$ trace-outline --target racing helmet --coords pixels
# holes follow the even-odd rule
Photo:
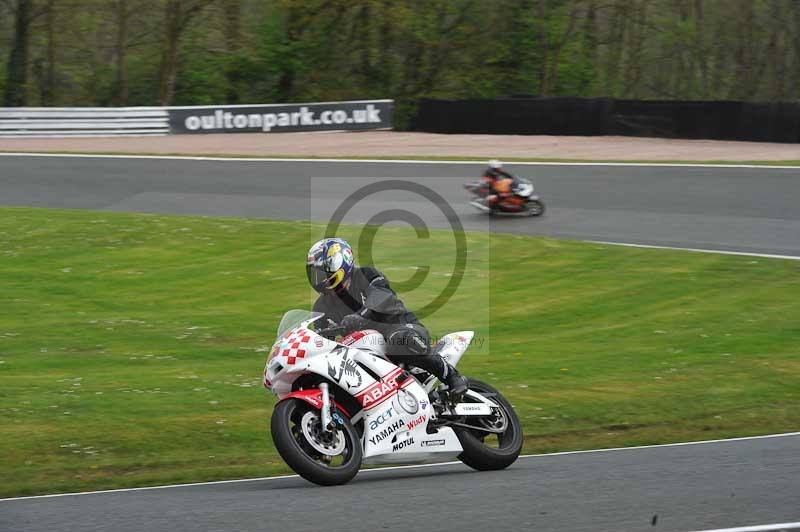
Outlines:
[[[351,276],[355,267],[354,255],[351,247],[345,240],[338,238],[325,238],[315,243],[310,249],[307,256],[306,271],[309,282],[316,291],[320,293],[337,290],[343,287]]]
[[[498,160],[494,159],[489,161],[489,167],[493,169],[498,169],[502,168],[502,162]]]

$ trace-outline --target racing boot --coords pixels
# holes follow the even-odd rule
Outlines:
[[[446,363],[444,365],[443,382],[447,385],[451,401],[455,403],[459,402],[468,389],[469,387],[468,379],[459,373],[456,368]]]

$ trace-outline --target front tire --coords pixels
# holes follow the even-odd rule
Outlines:
[[[505,420],[505,428],[502,433],[496,434],[497,442],[497,447],[490,446],[486,439],[488,435],[495,435],[480,430],[463,427],[453,427],[463,448],[463,452],[458,456],[459,460],[476,470],[483,471],[504,469],[516,461],[521,451],[523,443],[523,436],[521,424],[512,406],[498,391],[488,384],[474,379],[469,379],[469,389],[478,393],[498,404],[500,408],[493,418],[477,418],[490,426]]]
[[[337,409],[334,417],[337,427],[330,438],[321,429],[320,412],[304,401],[297,399],[289,399],[278,403],[274,410],[271,421],[271,432],[274,444],[283,460],[300,476],[313,483],[326,486],[345,484],[356,475],[361,465],[363,455],[358,434],[344,413]]]
[[[529,211],[530,216],[540,216],[544,214],[546,208],[544,203],[540,200],[530,200],[526,206]]]

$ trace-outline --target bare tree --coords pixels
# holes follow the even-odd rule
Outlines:
[[[173,99],[183,34],[193,18],[215,0],[167,0],[165,7],[165,25],[162,57],[159,71],[158,100],[160,105],[168,105]]]
[[[544,95],[548,95],[553,88],[557,87],[559,67],[559,63],[562,52],[571,39],[576,28],[580,13],[580,7],[579,0],[571,0],[569,4],[568,17],[567,25],[561,36],[553,43],[550,52],[550,62],[549,71],[545,76],[544,82],[540,92]],[[545,69],[547,69],[546,60],[545,62]]]
[[[125,106],[128,102],[129,93],[128,70],[127,56],[128,46],[129,19],[130,15],[128,4],[128,0],[117,0],[116,11],[117,27],[115,51],[116,53],[116,79],[114,101],[118,106]]]
[[[56,17],[56,0],[47,0],[45,11],[46,15],[45,21],[46,31],[46,70],[42,92],[42,105],[49,106],[55,105],[56,81],[55,77],[56,53],[55,23]]]
[[[694,0],[695,18],[695,34],[694,51],[700,74],[700,83],[699,98],[707,98],[709,93],[709,79],[708,56],[705,17],[705,11],[704,0]]]
[[[624,39],[628,29],[630,14],[630,8],[627,0],[617,0],[612,4],[608,22],[608,34],[606,38],[609,48],[606,58],[605,73],[605,88],[604,92],[606,96],[616,96],[621,62],[625,50]]]
[[[33,0],[17,0],[14,9],[14,21],[13,40],[9,55],[7,70],[7,75],[4,94],[4,105],[8,107],[26,106],[28,99],[28,81],[30,38],[30,27],[32,19]]]
[[[225,0],[223,6],[225,13],[225,24],[224,28],[226,52],[232,55],[240,51],[242,41],[241,28],[242,0]],[[234,64],[228,62],[225,73],[227,84],[226,91],[227,95],[227,103],[232,104],[239,103],[240,99],[238,88],[237,72]]]

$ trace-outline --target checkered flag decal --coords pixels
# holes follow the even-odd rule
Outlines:
[[[286,357],[288,365],[294,365],[298,358],[304,358],[306,353],[305,345],[308,343],[311,337],[308,333],[301,330],[297,332],[293,331],[285,341],[285,345],[289,345],[280,351],[280,356]]]

